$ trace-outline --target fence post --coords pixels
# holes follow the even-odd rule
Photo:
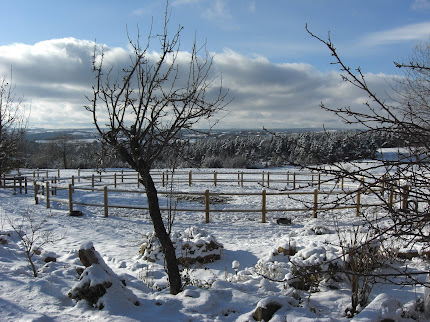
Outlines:
[[[49,176],[49,173],[47,169],[46,171],[46,178],[50,177]]]
[[[341,189],[344,190],[344,177],[342,177],[341,180]]]
[[[293,176],[293,189],[296,189],[296,174],[294,171]]]
[[[357,192],[357,200],[356,215],[358,218],[360,215],[360,211],[361,207],[360,202],[361,204],[361,193],[360,188]]]
[[[22,190],[23,186],[22,188],[24,177],[20,176],[19,179],[19,186],[20,194],[22,194]]]
[[[192,184],[192,171],[190,170],[188,174],[188,185],[191,186]]]
[[[289,184],[289,180],[290,182],[289,177],[289,171],[287,171],[287,182],[286,182],[288,186]]]
[[[270,187],[270,172],[267,172],[267,187]]]
[[[91,181],[92,188],[94,188],[94,178],[94,174],[92,174]],[[94,193],[94,189],[92,190]]]
[[[40,203],[38,201],[38,186],[37,181],[34,181],[34,192],[35,204],[36,204]]]
[[[54,186],[53,193],[55,195],[57,195],[57,177],[54,177],[53,184],[54,182]]]
[[[393,207],[393,203],[394,195],[393,187],[392,186],[389,192],[389,204],[391,208]]]
[[[104,191],[103,189],[104,193],[104,217],[108,217],[108,193],[107,186],[104,186]]]
[[[80,168],[78,168],[77,171],[78,179],[78,183],[80,183]]]
[[[245,186],[244,185],[244,175],[242,170],[241,175],[241,187]]]
[[[49,181],[47,181],[46,184],[46,208],[50,208],[50,190]]]
[[[60,174],[60,169],[58,167],[57,172],[58,175],[56,176],[61,177]]]
[[[319,171],[318,176],[318,190],[322,189],[321,188],[321,174]]]
[[[115,171],[114,176],[114,186],[116,189],[117,185],[117,176]]]
[[[16,193],[16,176],[14,176],[13,179],[13,183],[14,193]]]
[[[205,222],[208,223],[209,223],[210,219],[209,220],[210,210],[210,201],[209,190],[206,190],[205,193]]]
[[[140,188],[140,181],[139,178],[140,180],[139,174],[137,171],[137,188]],[[164,185],[163,186],[164,188]]]
[[[72,174],[71,182],[72,180],[71,185],[74,186],[75,180],[74,181],[74,177]]]
[[[28,194],[28,185],[27,178],[25,175],[24,180],[24,186],[25,194]]]
[[[407,211],[407,202],[409,195],[409,187],[408,185],[404,185],[403,187],[402,196],[401,209],[405,211],[406,209]]]
[[[262,223],[265,223],[266,221],[266,191],[264,188],[262,191]]]
[[[69,212],[72,213],[73,211],[73,205],[72,201],[73,197],[72,198],[73,194],[73,187],[70,183],[68,186],[68,191],[69,207]]]
[[[214,171],[214,185],[216,188],[217,184],[217,173],[218,172]]]
[[[121,183],[125,182],[124,181],[124,173],[122,168],[121,170]]]
[[[318,191],[316,188],[314,191],[314,201],[313,214],[313,218],[317,218],[318,202]]]
[[[162,175],[162,187],[165,187],[165,173],[163,170]]]

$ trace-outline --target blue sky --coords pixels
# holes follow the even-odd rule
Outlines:
[[[430,39],[430,0],[376,0],[370,1],[312,0],[254,0],[170,0],[172,14],[170,26],[172,32],[180,23],[184,28],[181,38],[181,50],[189,51],[195,37],[200,45],[206,41],[208,50],[215,54],[215,66],[220,70],[234,100],[229,106],[230,116],[219,123],[219,127],[305,127],[340,126],[339,121],[332,115],[323,113],[318,106],[319,102],[341,106],[360,105],[365,99],[362,94],[342,83],[325,47],[306,33],[305,24],[315,33],[325,38],[329,30],[339,54],[350,67],[360,66],[376,92],[383,94],[389,90],[386,83],[398,72],[392,62],[406,60],[416,44]],[[54,128],[91,126],[91,122],[83,107],[86,102],[85,96],[91,88],[92,82],[88,57],[94,40],[114,50],[127,51],[126,26],[132,38],[136,35],[136,25],[144,35],[154,17],[153,31],[159,30],[165,3],[159,0],[141,1],[16,1],[0,1],[0,75],[9,74],[11,67],[17,92],[31,108],[30,125],[34,127],[47,127]]]

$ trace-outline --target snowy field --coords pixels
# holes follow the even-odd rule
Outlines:
[[[287,281],[291,276],[291,260],[324,264],[327,259],[340,257],[339,238],[349,238],[352,228],[362,226],[364,219],[355,215],[355,209],[322,212],[314,219],[311,212],[267,213],[267,223],[261,223],[261,214],[223,213],[211,214],[211,223],[205,223],[204,213],[176,212],[173,225],[174,236],[191,232],[189,239],[213,239],[223,246],[220,259],[211,263],[186,265],[182,272],[186,285],[183,292],[176,296],[170,295],[162,259],[151,261],[139,252],[153,230],[148,214],[142,210],[109,209],[109,218],[103,218],[103,208],[87,207],[74,207],[84,212],[82,217],[68,216],[68,205],[55,203],[48,210],[43,202],[35,206],[33,194],[14,194],[12,189],[0,189],[0,223],[2,243],[0,247],[0,321],[254,321],[253,314],[257,307],[274,302],[281,306],[270,321],[348,321],[345,312],[351,301],[350,287],[346,277],[333,283],[321,283],[314,292],[293,289]],[[387,318],[396,321],[426,320],[419,311],[425,288],[380,283],[373,287],[368,305],[353,319],[357,321],[380,321]],[[78,250],[92,245],[110,269],[125,281],[128,296],[124,296],[112,286],[103,297],[103,309],[93,308],[85,300],[77,301],[69,298],[68,294],[80,281],[76,269],[83,266],[78,257]],[[24,229],[44,221],[34,236],[39,237],[46,231],[52,233],[51,238],[57,238],[56,243],[43,245],[42,252],[33,256],[38,275],[34,277],[25,256],[25,246],[12,227]],[[244,192],[261,191],[261,184],[248,184],[242,187],[232,184],[213,185],[200,183],[189,186],[185,183],[174,188],[180,191],[202,191],[206,188],[214,192]],[[218,208],[258,208],[261,199],[251,196],[231,196],[212,206]],[[118,204],[146,204],[142,195],[117,194],[108,201]],[[295,198],[277,197],[268,201],[270,208],[287,205],[303,207]],[[426,270],[427,263],[417,259],[392,263],[396,267],[401,268],[407,265],[410,269]],[[90,192],[78,198],[83,201],[99,203],[100,193]],[[202,208],[201,202],[181,199],[176,206]],[[294,245],[298,252],[293,256],[284,255],[278,247],[287,248]],[[289,217],[292,221],[291,225],[278,225],[275,220],[280,217]],[[44,263],[47,256],[55,258],[55,262]],[[138,306],[129,301],[128,295],[139,302]],[[378,210],[368,209],[369,213],[377,214]],[[390,245],[401,249],[402,245]]]

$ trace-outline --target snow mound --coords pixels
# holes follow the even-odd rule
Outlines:
[[[396,321],[401,320],[403,311],[402,308],[402,304],[396,299],[390,296],[385,293],[381,293],[358,314],[354,317],[354,321],[367,321],[365,322],[374,321],[391,320]]]

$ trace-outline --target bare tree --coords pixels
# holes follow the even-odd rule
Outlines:
[[[383,210],[374,215],[362,213],[366,220],[367,229],[371,232],[372,237],[357,245],[358,249],[366,249],[367,245],[381,238],[400,241],[404,247],[411,247],[419,241],[424,247],[424,253],[430,249],[430,192],[428,188],[430,184],[430,139],[430,47],[428,42],[417,46],[409,62],[394,64],[404,72],[392,86],[395,94],[385,100],[380,97],[369,87],[365,75],[360,68],[352,69],[343,62],[330,38],[323,39],[312,33],[306,25],[308,33],[321,42],[328,48],[334,60],[332,64],[338,65],[344,81],[362,90],[369,98],[360,110],[347,107],[332,108],[321,102],[321,108],[338,116],[345,123],[359,129],[364,133],[380,133],[394,135],[403,145],[396,157],[386,157],[382,153],[380,158],[367,166],[351,163],[333,164],[326,168],[318,170],[335,175],[336,179],[347,178],[356,182],[359,187],[355,192],[370,191],[384,203]],[[420,284],[430,287],[418,276],[430,274],[428,270],[417,272],[410,272],[407,267],[390,274],[363,272],[358,272],[362,278],[373,276],[377,281],[400,284]],[[393,203],[393,195],[401,195],[401,203]],[[340,204],[346,200],[337,200]]]
[[[18,164],[27,124],[27,115],[22,103],[22,99],[16,97],[14,92],[15,86],[13,85],[11,77],[3,76],[0,80],[0,177],[6,172]]]
[[[160,34],[149,33],[145,47],[141,46],[139,32],[136,41],[129,40],[133,52],[130,57],[130,66],[117,72],[111,67],[105,71],[103,50],[98,56],[95,48],[93,68],[96,82],[87,110],[92,113],[94,123],[103,141],[114,148],[121,157],[135,170],[139,173],[141,182],[145,188],[150,214],[156,235],[160,242],[165,256],[171,294],[178,294],[182,288],[181,279],[173,245],[165,227],[159,205],[157,190],[150,172],[156,159],[165,150],[174,146],[181,138],[181,130],[192,129],[197,122],[211,117],[227,105],[226,98],[227,92],[223,90],[221,78],[210,74],[213,58],[204,47],[198,48],[195,43],[190,53],[180,53],[180,34],[183,28],[179,26],[173,36],[169,38],[168,27],[170,14],[167,3],[164,18],[164,28]],[[154,60],[154,54],[147,52],[151,41],[158,41],[161,48]],[[185,56],[188,63],[182,62]]]
[[[383,234],[391,234],[396,237],[402,236],[410,238],[410,244],[418,240],[426,242],[429,247],[430,236],[427,227],[430,216],[429,210],[430,196],[428,189],[429,184],[430,128],[430,48],[428,43],[417,47],[415,54],[407,64],[394,63],[404,71],[404,76],[398,78],[398,82],[393,85],[396,95],[390,99],[391,103],[382,99],[370,89],[360,68],[353,70],[342,61],[329,37],[326,41],[307,30],[310,34],[328,47],[334,60],[333,64],[339,65],[342,79],[363,91],[368,95],[369,101],[364,104],[364,110],[355,110],[349,107],[332,108],[321,103],[322,109],[334,113],[347,124],[362,128],[364,132],[391,133],[398,137],[404,146],[395,159],[382,156],[380,161],[367,168],[338,164],[331,167],[329,172],[339,177],[349,178],[361,184],[361,190],[369,190],[375,192],[385,204],[385,208],[392,224],[383,230]],[[400,207],[393,207],[386,194],[378,193],[383,185],[387,191],[397,192],[402,195],[403,201]]]

